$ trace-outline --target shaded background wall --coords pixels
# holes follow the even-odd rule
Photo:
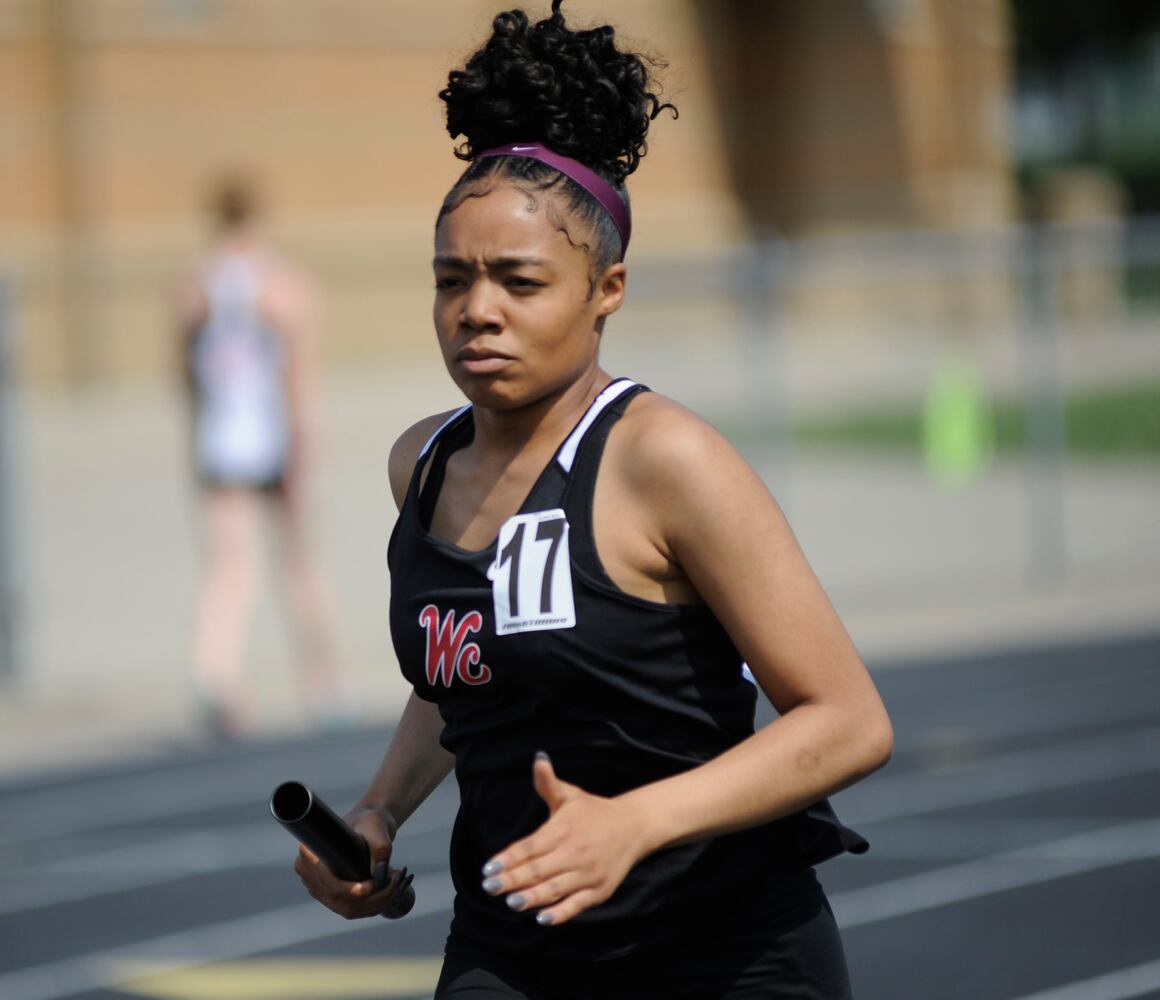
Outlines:
[[[1011,220],[1013,207],[1006,108],[1012,51],[1006,5],[1000,0],[938,2],[820,0],[813,3],[767,3],[760,0],[700,1],[696,4],[703,39],[710,56],[726,137],[728,163],[748,218],[793,236],[854,228],[991,226]]]

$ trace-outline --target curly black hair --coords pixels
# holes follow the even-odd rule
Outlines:
[[[538,141],[559,153],[586,164],[611,180],[621,182],[636,169],[647,148],[646,137],[650,122],[665,109],[677,110],[648,88],[653,84],[645,56],[616,49],[614,27],[605,25],[586,30],[569,30],[560,9],[563,0],[552,0],[551,16],[532,25],[523,9],[502,12],[494,19],[492,37],[470,57],[465,67],[450,72],[447,87],[438,95],[447,105],[447,129],[452,138],[466,138],[455,154],[468,161],[481,151],[512,142]]]
[[[514,142],[539,142],[558,153],[582,162],[610,182],[627,204],[623,180],[636,169],[647,150],[646,136],[651,121],[668,108],[676,118],[676,106],[660,100],[650,69],[658,62],[637,53],[618,50],[613,26],[605,25],[579,31],[568,28],[561,10],[562,0],[552,0],[550,16],[533,24],[522,9],[504,11],[494,18],[491,38],[469,58],[464,68],[450,71],[447,87],[438,94],[446,105],[447,129],[452,138],[464,137],[454,155],[473,162],[450,192],[439,214],[440,219],[470,194],[465,187],[488,176],[511,177],[538,189],[562,186],[571,211],[595,229],[595,248],[582,244],[604,265],[621,257],[620,237],[607,214],[585,190],[541,162],[518,157],[475,158],[482,151]]]

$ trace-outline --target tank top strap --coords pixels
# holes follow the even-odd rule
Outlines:
[[[613,381],[599,394],[542,471],[520,508],[522,512],[550,510],[564,507],[574,482],[586,475],[594,475],[608,427],[622,413],[629,398],[646,388],[627,378]],[[453,452],[469,443],[475,434],[470,405],[465,405],[449,417],[430,437],[420,452],[408,488],[406,504],[410,505],[424,530],[429,528],[444,480],[447,462]],[[589,440],[599,436],[594,461],[586,457],[590,451]],[[586,522],[591,521],[589,502]],[[617,415],[609,421],[610,414]]]
[[[453,451],[467,443],[474,432],[474,425],[470,417],[471,406],[467,403],[450,416],[428,439],[421,450],[415,464],[407,492],[407,503],[413,505],[420,524],[425,528],[429,526],[442,485],[449,456]],[[424,481],[423,474],[429,465],[430,469]]]
[[[534,485],[521,509],[523,511],[538,511],[563,508],[574,477],[577,458],[587,439],[604,416],[616,403],[638,386],[632,379],[622,378],[613,381],[600,392],[563,442]]]
[[[623,415],[631,400],[642,392],[651,391],[646,386],[625,379],[626,384],[597,416],[573,449],[570,458],[570,473],[563,504],[571,530],[571,551],[573,561],[591,575],[603,580],[608,580],[596,551],[592,512],[597,474],[608,436],[613,426]]]

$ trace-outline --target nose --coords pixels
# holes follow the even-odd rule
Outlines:
[[[478,278],[471,282],[461,300],[460,320],[463,325],[478,330],[502,326],[502,317],[499,311],[498,296],[490,281],[485,278]]]

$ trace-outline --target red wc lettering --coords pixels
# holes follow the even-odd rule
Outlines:
[[[454,610],[448,611],[445,619],[441,621],[440,610],[430,603],[421,610],[418,620],[426,635],[426,675],[428,683],[433,686],[440,683],[449,688],[456,677],[466,684],[477,685],[489,682],[492,677],[492,670],[481,662],[481,651],[478,643],[465,641],[469,635],[481,630],[483,623],[482,615],[477,611],[470,611],[456,624]]]

